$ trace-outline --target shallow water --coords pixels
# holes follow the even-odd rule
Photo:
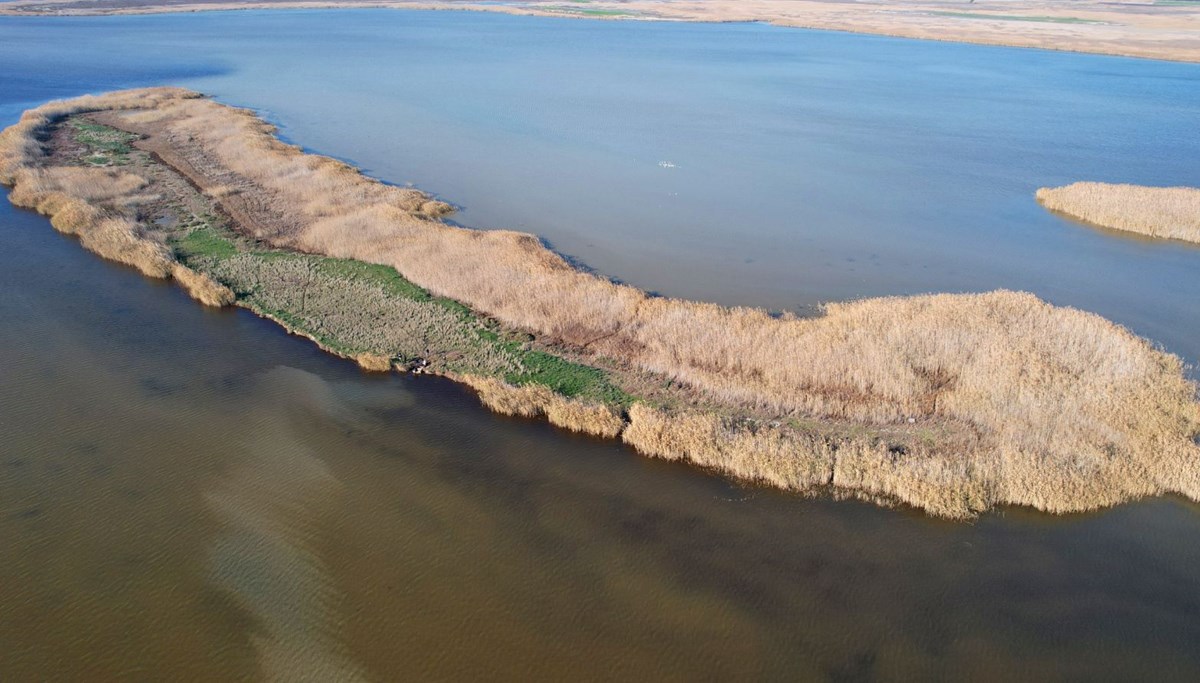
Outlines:
[[[1196,680],[1200,668],[1200,508],[1174,499],[1152,500],[1099,514],[1055,518],[1010,509],[969,525],[937,522],[907,511],[743,489],[686,467],[642,459],[619,446],[485,413],[470,394],[440,379],[367,376],[244,312],[207,312],[173,288],[95,259],[32,213],[0,208],[0,608],[0,678],[7,680],[153,678],[567,678],[1091,678]],[[0,21],[0,120],[49,98],[154,82],[193,84],[232,102],[263,106],[293,139],[468,205],[460,220],[486,226],[526,224],[569,253],[637,284],[677,294],[776,307],[859,294],[1017,286],[1115,317],[1195,360],[1198,249],[1116,238],[1043,215],[1028,196],[1036,185],[1082,177],[1195,185],[1197,67],[739,26],[616,24],[448,13],[346,12]],[[253,49],[241,44],[268,23],[276,28]]]

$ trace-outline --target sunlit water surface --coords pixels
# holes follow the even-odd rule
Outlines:
[[[685,467],[642,459],[623,447],[487,414],[468,393],[440,379],[367,376],[244,312],[203,310],[173,288],[95,259],[35,215],[0,205],[0,680],[465,678],[1090,678],[1196,680],[1200,662],[1200,509],[1174,499],[1152,500],[1090,516],[1053,517],[1009,509],[968,525],[933,521],[915,513],[745,489]],[[0,21],[0,124],[42,100],[140,84],[181,83],[263,111],[291,140],[352,161],[390,182],[412,182],[464,207],[457,220],[476,227],[522,227],[600,271],[663,293],[781,309],[864,295],[1017,288],[1110,316],[1193,361],[1200,358],[1200,249],[1104,234],[1043,213],[1031,199],[1036,186],[1085,179],[1200,185],[1200,66],[738,26],[582,22],[468,14],[357,11]]]

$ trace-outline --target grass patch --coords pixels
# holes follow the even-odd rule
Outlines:
[[[221,260],[229,258],[237,254],[238,249],[235,243],[219,234],[216,229],[208,226],[193,229],[175,243],[175,253],[186,265],[198,259],[206,259]]]
[[[91,153],[82,159],[85,163],[96,166],[117,165],[124,165],[128,163],[128,156],[133,150],[132,143],[138,136],[108,126],[75,119],[69,123],[74,130],[74,139],[88,148]]]
[[[354,282],[377,286],[390,295],[422,302],[431,302],[464,318],[474,320],[477,316],[469,307],[455,300],[443,297],[437,297],[405,278],[394,267],[350,259],[326,257],[318,257],[317,268],[322,274]],[[500,337],[489,330],[481,329],[481,338],[490,341],[497,341]],[[284,252],[268,252],[275,255],[290,256]],[[482,332],[487,332],[490,336],[483,336]]]
[[[540,384],[565,397],[590,399],[613,405],[627,406],[632,400],[630,396],[610,382],[607,373],[600,369],[566,360],[558,356],[539,351],[524,351],[521,357],[522,371],[506,373],[505,379],[508,383],[519,386],[527,384]]]
[[[325,275],[379,286],[390,295],[421,301],[430,301],[433,297],[426,291],[401,276],[393,267],[349,259],[321,257],[317,265],[318,270]]]
[[[367,332],[365,324],[340,325],[328,324],[341,315],[327,305],[337,288],[377,291],[372,297],[358,296],[364,313],[379,312],[379,328],[413,323],[412,317],[404,321],[383,313],[390,310],[386,300],[404,300],[443,311],[441,338],[457,337],[456,350],[470,354],[471,346],[484,356],[510,358],[509,370],[500,373],[507,382],[518,386],[540,384],[563,396],[603,402],[610,405],[627,406],[633,399],[613,384],[604,370],[569,361],[550,353],[527,349],[523,340],[506,339],[494,321],[482,317],[457,300],[435,296],[402,276],[394,267],[360,261],[275,250],[248,250],[223,228],[204,221],[173,242],[176,256],[185,263],[196,265],[221,277],[252,309],[276,319],[292,329],[309,335],[331,350],[351,355],[367,351],[403,358],[421,356],[417,343],[381,346],[380,337]],[[229,278],[230,272],[244,271],[247,265],[255,270],[255,276]],[[234,269],[228,272],[217,265],[224,261]],[[445,324],[458,328],[458,334],[452,334]],[[406,337],[394,334],[383,338],[394,340]],[[243,267],[231,264],[250,259]]]

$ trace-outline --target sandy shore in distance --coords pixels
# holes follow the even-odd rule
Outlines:
[[[651,19],[712,22],[768,22],[777,25],[936,40],[1060,50],[1193,62],[1200,62],[1200,3],[1189,0],[1151,0],[1107,2],[1100,0],[886,0],[534,0],[491,3],[456,0],[17,0],[0,4],[0,15],[93,15],[282,8],[340,8],[373,7],[420,9],[453,9],[598,19]]]

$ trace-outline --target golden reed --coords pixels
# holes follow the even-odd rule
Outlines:
[[[25,113],[20,122],[0,135],[0,180],[13,186],[12,201],[50,215],[57,228],[97,235],[91,249],[156,275],[171,272],[170,255],[143,243],[125,205],[138,202],[139,183],[118,171],[45,168],[41,138],[61,118],[78,112],[103,112],[103,122],[144,136],[139,144],[213,196],[242,232],[273,246],[394,266],[409,281],[551,342],[619,361],[632,369],[684,384],[697,397],[694,405],[661,406],[638,401],[623,415],[607,406],[583,406],[538,387],[511,387],[491,377],[463,377],[492,409],[511,414],[543,417],[574,430],[621,438],[645,454],[684,460],[748,480],[799,491],[822,487],[867,498],[904,501],[940,516],[967,517],[998,504],[1027,505],[1054,513],[1090,510],[1147,495],[1175,492],[1200,500],[1200,406],[1180,360],[1097,315],[1048,304],[1029,294],[1015,292],[882,298],[828,305],[821,318],[774,317],[763,311],[656,297],[573,268],[530,234],[462,229],[436,220],[448,207],[416,191],[385,185],[336,160],[309,154],[276,139],[273,128],[246,110],[226,107],[181,89],[152,88],[51,103]]]

